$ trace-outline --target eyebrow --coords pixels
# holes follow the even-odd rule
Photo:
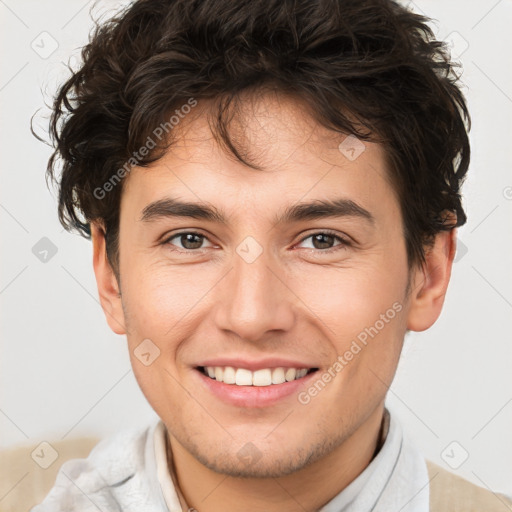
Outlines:
[[[277,215],[274,219],[274,224],[289,223],[335,217],[352,217],[364,219],[371,224],[375,224],[375,218],[370,212],[352,200],[343,198],[328,200],[317,200],[305,203],[300,203],[287,207],[282,214]],[[173,198],[163,198],[149,204],[143,209],[140,221],[149,222],[164,218],[184,217],[205,220],[224,224],[228,224],[226,216],[215,207],[204,204],[183,201]]]

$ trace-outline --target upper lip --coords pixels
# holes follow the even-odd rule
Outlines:
[[[262,369],[283,367],[284,368],[294,368],[298,369],[307,368],[305,369],[317,368],[317,366],[303,361],[286,359],[277,357],[267,358],[256,360],[251,360],[239,358],[233,358],[226,357],[222,358],[214,358],[203,361],[196,365],[198,367],[230,367],[247,369],[252,371],[256,371]]]

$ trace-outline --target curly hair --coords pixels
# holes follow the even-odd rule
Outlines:
[[[446,44],[436,40],[426,17],[413,13],[393,0],[137,0],[105,22],[96,24],[82,53],[83,64],[57,91],[50,120],[50,138],[54,149],[45,175],[59,185],[59,218],[64,227],[90,238],[90,221],[101,221],[105,229],[107,256],[118,277],[119,217],[122,182],[104,194],[95,193],[121,169],[176,108],[188,102],[208,99],[214,103],[210,125],[215,138],[242,163],[257,168],[243,156],[230,137],[229,126],[242,93],[271,85],[308,105],[317,122],[331,130],[382,144],[389,161],[389,173],[400,200],[409,265],[424,262],[426,249],[438,232],[463,225],[467,220],[461,202],[460,188],[468,169],[470,152],[468,137],[470,118]],[[169,135],[134,163],[143,167],[159,159],[174,141]]]

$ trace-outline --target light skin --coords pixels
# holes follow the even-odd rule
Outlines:
[[[421,331],[430,327],[439,317],[448,285],[455,248],[455,231],[439,233],[426,256],[426,263],[409,271],[399,202],[388,177],[384,151],[378,144],[365,142],[365,150],[352,162],[337,147],[345,138],[317,124],[297,99],[272,92],[245,101],[243,122],[231,126],[237,143],[263,170],[253,170],[233,158],[216,143],[201,112],[209,105],[203,103],[179,125],[179,137],[162,159],[147,168],[134,168],[124,183],[120,211],[119,260],[120,287],[106,257],[104,235],[101,223],[92,223],[93,261],[101,304],[112,331],[127,337],[134,374],[146,398],[166,425],[179,485],[188,504],[200,512],[235,511],[243,501],[245,510],[270,512],[317,510],[353,481],[372,460],[377,444],[387,390],[395,373],[406,330]],[[317,377],[329,369],[365,328],[371,326],[397,302],[402,308],[308,404],[300,404],[296,392],[266,407],[236,407],[210,392],[196,367],[199,361],[219,356],[254,360],[272,356],[303,361],[318,369]],[[168,198],[214,207],[226,220],[157,215],[142,217],[149,204]],[[360,207],[359,214],[346,207],[342,216],[276,220],[286,209],[297,204],[342,199]],[[160,349],[160,356],[147,367],[133,353],[143,339],[149,339]],[[236,250],[249,235],[263,251],[249,264]],[[253,462],[241,460],[237,453],[250,442],[258,455]],[[175,236],[189,232],[200,234],[194,238]]]

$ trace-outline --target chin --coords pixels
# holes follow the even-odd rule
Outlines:
[[[274,445],[259,449],[256,443],[249,442],[236,452],[232,452],[232,448],[218,453],[201,453],[195,446],[189,451],[193,457],[206,467],[214,472],[236,478],[280,478],[299,471],[330,453],[339,443],[337,440],[323,441],[307,447],[282,447],[279,451]]]
[[[284,477],[301,469],[307,465],[307,461],[296,455],[292,458],[276,460],[274,453],[271,461],[263,454],[258,461],[249,461],[239,460],[237,456],[227,458],[223,456],[213,461],[200,456],[196,457],[201,463],[209,469],[217,473],[236,478],[259,479]]]

